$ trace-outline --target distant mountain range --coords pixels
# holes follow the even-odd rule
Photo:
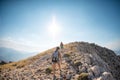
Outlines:
[[[18,61],[26,58],[32,56],[36,54],[34,53],[28,53],[17,51],[13,49],[10,48],[0,47],[0,61],[6,61],[4,62],[14,61],[12,62],[17,61]]]

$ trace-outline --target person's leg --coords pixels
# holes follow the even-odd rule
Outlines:
[[[61,64],[62,63],[58,62],[59,69],[61,72]]]
[[[59,61],[58,63],[57,63],[59,68],[60,74],[61,76],[61,65]]]
[[[55,74],[55,68],[56,66],[54,62],[52,65],[53,73],[54,76]]]

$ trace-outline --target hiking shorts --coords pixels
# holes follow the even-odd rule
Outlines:
[[[52,64],[54,64],[59,63],[59,59],[57,62],[53,62],[52,60]]]

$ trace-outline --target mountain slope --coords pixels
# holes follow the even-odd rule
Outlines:
[[[120,60],[118,56],[112,51],[106,48],[98,46],[98,45],[92,43],[80,42],[74,42],[65,45],[63,50],[62,51],[63,58],[62,63],[62,75],[66,77],[67,78],[72,78],[69,80],[81,80],[77,78],[81,78],[81,75],[87,75],[87,78],[89,78],[89,80],[120,80]],[[10,79],[17,80],[21,79],[30,80],[52,80],[53,78],[53,72],[48,75],[47,73],[46,75],[46,69],[51,68],[51,55],[55,49],[55,48],[48,50],[37,55],[33,57],[31,57],[25,60],[14,63],[9,64],[1,66],[0,67],[0,74],[1,79]],[[56,70],[56,75],[58,79],[63,78],[64,77],[59,76],[59,70]],[[80,79],[83,80],[85,79]]]

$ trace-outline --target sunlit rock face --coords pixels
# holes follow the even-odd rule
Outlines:
[[[80,80],[78,79],[85,80],[83,79],[92,80],[120,80],[120,58],[112,51],[106,48],[102,47],[101,47],[93,43],[81,42],[74,42],[64,45],[64,49],[62,51],[61,49],[62,55],[62,76],[60,76],[60,72],[59,69],[56,69],[56,76],[58,80],[62,79],[75,80]],[[0,79],[5,79],[20,80],[24,79],[22,80],[52,80],[53,78],[53,71],[52,71],[48,74],[46,74],[46,69],[48,68],[52,69],[51,64],[52,64],[51,60],[51,56],[55,49],[55,48],[52,49],[48,50],[33,57],[29,58],[24,61],[22,61],[5,65],[0,66]]]

